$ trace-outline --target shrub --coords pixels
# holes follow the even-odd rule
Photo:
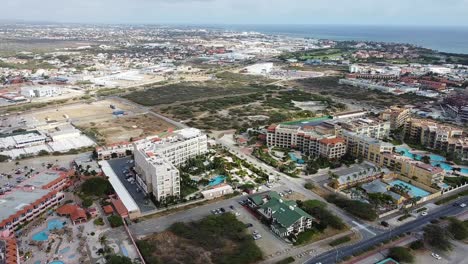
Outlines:
[[[388,256],[400,262],[412,263],[414,261],[414,257],[411,253],[409,249],[404,247],[392,247],[394,248],[390,248]]]
[[[94,224],[100,226],[104,225],[104,222],[102,218],[96,218],[93,222]]]
[[[337,195],[330,195],[326,197],[327,201],[335,204],[339,207],[344,209],[346,211],[360,218],[365,220],[374,221],[377,217],[378,216],[372,205],[359,201],[354,200],[350,200],[345,198],[338,197]]]
[[[311,190],[315,188],[315,186],[312,182],[308,182],[304,184],[304,187],[309,190]]]
[[[121,217],[120,216],[112,215],[113,216],[109,216],[108,218],[109,224],[110,222],[111,227],[118,227],[123,225],[123,221]]]
[[[333,247],[347,242],[351,241],[351,237],[349,236],[344,236],[342,237],[341,237],[337,239],[336,239],[329,243],[329,245]]]
[[[416,250],[424,248],[424,241],[422,240],[418,240],[411,242],[409,246],[412,250]]]
[[[455,218],[450,218],[450,223],[448,227],[448,231],[452,234],[453,238],[457,240],[463,240],[467,238],[468,238],[468,227],[461,221]]]
[[[291,257],[288,257],[277,262],[275,263],[278,264],[286,264],[293,263],[295,261],[294,257],[290,256]]]
[[[450,242],[449,236],[447,231],[442,227],[441,227],[437,225],[431,224],[424,227],[424,240],[431,246],[438,249],[445,251],[450,250],[452,246]]]

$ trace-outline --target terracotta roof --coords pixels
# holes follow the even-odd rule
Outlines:
[[[113,212],[114,211],[112,206],[110,205],[105,205],[107,206],[103,206],[104,213],[107,214],[112,214]]]
[[[346,141],[342,138],[325,138],[320,140],[320,143],[327,144],[327,145],[330,144],[344,143]]]
[[[71,204],[65,204],[57,209],[56,212],[61,215],[66,215],[70,217],[73,222],[80,219],[85,219],[87,218],[86,211],[82,208],[77,205]]]
[[[111,201],[118,214],[123,217],[127,216],[128,214],[128,212],[122,201],[119,199],[111,199]]]

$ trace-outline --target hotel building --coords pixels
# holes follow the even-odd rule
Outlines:
[[[178,169],[176,167],[181,165],[189,159],[207,152],[207,136],[197,129],[191,128],[187,128],[173,132],[170,136],[164,138],[154,137],[149,137],[145,139],[134,142],[134,147],[135,169],[137,173],[137,182],[143,189],[147,193],[152,193],[156,200],[160,201],[170,196],[180,196],[180,177]]]

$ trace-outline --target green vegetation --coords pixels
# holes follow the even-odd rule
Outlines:
[[[237,220],[234,215],[229,213],[216,216],[209,216],[197,222],[183,223],[175,223],[168,230],[178,237],[178,247],[183,249],[194,248],[199,248],[197,255],[205,254],[209,258],[211,263],[235,264],[240,263],[254,263],[262,260],[262,253],[246,230],[245,224]],[[139,247],[147,263],[196,263],[194,257],[184,250],[178,251],[180,254],[167,254],[160,244],[152,243],[150,239],[137,242]]]
[[[82,206],[86,208],[90,207],[93,203],[93,199],[89,198],[90,197],[85,197],[82,201]]]
[[[308,243],[312,241],[315,235],[319,233],[318,232],[316,229],[310,229],[303,232],[298,235],[295,242],[294,243],[295,246],[303,245]]]
[[[450,223],[448,227],[448,230],[454,239],[459,240],[466,240],[464,239],[468,238],[468,226],[463,222],[453,217],[448,219]]]
[[[424,229],[424,240],[431,246],[435,248],[443,251],[447,251],[451,249],[452,245],[450,241],[450,236],[448,232],[442,227],[438,225],[432,224],[425,226]]]
[[[299,208],[300,208],[314,217],[319,220],[319,224],[317,227],[318,230],[323,230],[329,227],[338,230],[344,230],[346,227],[345,223],[337,216],[332,213],[326,209],[326,203],[316,200],[312,200],[302,201],[298,200],[296,202]]]
[[[351,200],[344,198],[342,198],[337,195],[330,195],[326,197],[327,201],[335,204],[349,213],[364,220],[372,221],[376,219],[378,215],[377,214],[372,205],[359,201],[355,200]]]
[[[286,264],[293,263],[295,261],[294,257],[290,256],[291,257],[288,257],[277,262],[275,263],[278,264]]]
[[[113,227],[118,227],[123,225],[123,221],[121,217],[116,215],[112,215],[107,218],[112,228]]]
[[[435,204],[439,205],[450,202],[460,197],[462,197],[468,195],[468,190],[465,190],[453,195],[445,197],[435,202]]]
[[[108,180],[101,177],[93,177],[89,179],[88,179],[82,184],[81,189],[82,193],[85,195],[98,196],[102,196],[108,194],[110,194],[112,190],[112,187]]]
[[[215,82],[206,82],[201,85],[194,83],[186,83],[172,84],[160,87],[153,88],[149,88],[145,90],[137,91],[124,96],[126,98],[144,106],[152,106],[164,104],[171,104],[175,102],[179,102],[190,101],[223,95],[232,95],[257,92],[262,89],[258,87],[243,86],[238,84],[232,85],[221,85]]]
[[[414,257],[411,253],[409,249],[405,247],[393,247],[389,249],[389,252],[388,257],[390,257],[396,260],[397,261],[405,263],[411,263],[414,261]]]
[[[305,188],[309,190],[313,190],[315,187],[314,183],[312,182],[308,182],[304,184],[304,188]]]
[[[330,246],[334,247],[344,243],[346,243],[350,241],[351,241],[351,237],[348,235],[346,236],[341,237],[337,239],[336,239],[329,243]]]
[[[11,157],[6,155],[0,155],[0,162],[4,162],[9,160],[10,158],[11,160]]]
[[[96,218],[93,222],[95,225],[102,226],[104,225],[104,221],[103,218],[99,217],[100,218]]]
[[[114,255],[107,256],[106,259],[106,264],[133,264],[132,260],[129,258],[124,256],[116,255],[112,254]]]
[[[445,183],[453,187],[459,186],[468,182],[468,177],[462,176],[458,176],[456,177],[444,177],[444,183]]]
[[[424,241],[420,239],[415,241],[414,241],[410,243],[409,247],[413,250],[417,250],[425,248],[424,247]]]

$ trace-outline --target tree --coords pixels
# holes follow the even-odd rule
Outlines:
[[[449,219],[450,223],[448,227],[448,230],[455,240],[463,240],[467,238],[468,238],[468,229],[466,225],[461,221],[455,218],[451,218]]]
[[[106,263],[109,264],[132,264],[132,262],[130,258],[124,256],[116,255],[111,255],[107,257]]]
[[[390,248],[389,251],[388,257],[390,257],[400,262],[411,263],[414,261],[414,257],[411,253],[409,249],[404,247],[392,247],[394,248]]]
[[[449,236],[448,232],[443,228],[437,225],[431,224],[424,228],[424,239],[427,243],[433,247],[441,250],[446,251],[450,250],[452,247]]]
[[[5,155],[0,155],[0,162],[4,162],[9,160],[11,158],[9,156]]]
[[[418,240],[411,242],[409,246],[412,250],[416,250],[424,248],[424,241],[422,240]]]
[[[121,217],[120,216],[113,215],[111,216],[108,217],[109,224],[110,222],[111,227],[118,227],[122,225],[123,225],[123,221]]]
[[[81,187],[81,191],[86,195],[92,195],[99,196],[107,194],[112,190],[112,186],[110,185],[109,181],[103,178],[99,177],[94,177],[89,179],[88,179],[83,183]]]

